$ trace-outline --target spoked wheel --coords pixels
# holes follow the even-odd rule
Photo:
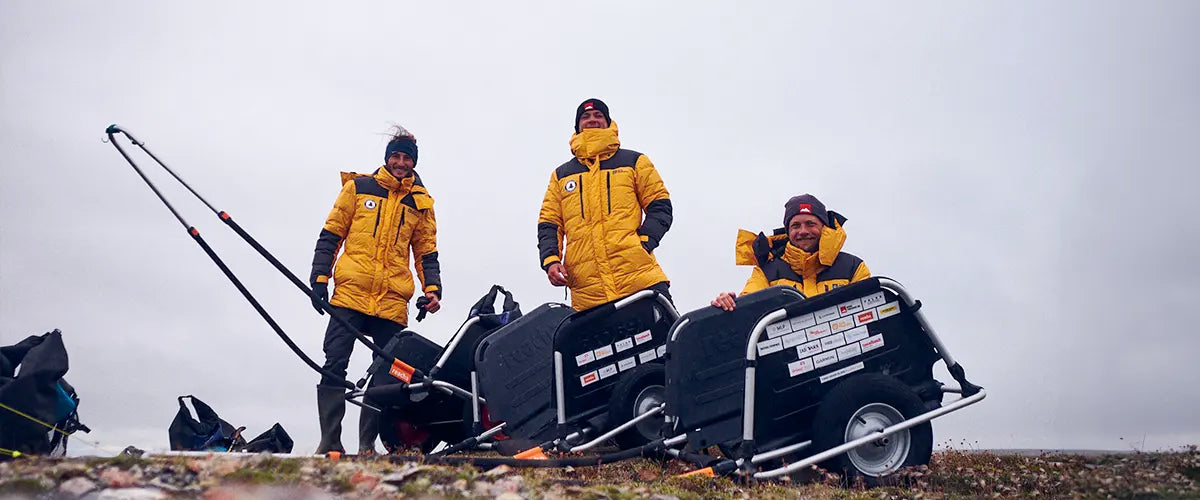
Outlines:
[[[815,449],[822,451],[874,433],[923,413],[926,407],[912,389],[893,377],[881,374],[865,374],[846,379],[828,393],[822,401],[813,422]],[[887,483],[885,478],[903,467],[928,464],[932,451],[933,440],[931,424],[927,422],[877,439],[827,461],[821,465],[828,470],[842,474],[848,482],[855,477],[863,477],[868,485],[875,486]]]
[[[624,424],[637,416],[653,410],[665,403],[665,370],[661,364],[655,363],[640,366],[625,374],[614,388],[610,401],[608,423],[610,428]],[[660,437],[664,419],[662,413],[640,421],[624,432],[616,436],[617,443],[623,450],[644,445]]]

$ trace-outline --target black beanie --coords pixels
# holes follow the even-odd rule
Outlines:
[[[410,137],[402,137],[389,142],[385,151],[384,160],[385,164],[394,153],[401,152],[405,153],[412,158],[415,167],[418,157],[418,149],[414,140]]]
[[[783,224],[784,229],[788,227],[792,218],[800,214],[810,214],[816,216],[826,227],[830,225],[829,215],[823,203],[814,196],[810,194],[803,194],[789,199],[786,203]]]
[[[602,112],[606,120],[606,124],[611,125],[611,117],[608,106],[602,101],[596,98],[591,98],[582,102],[577,108],[575,115],[574,128],[576,133],[580,133],[579,121],[584,112],[595,109]]]

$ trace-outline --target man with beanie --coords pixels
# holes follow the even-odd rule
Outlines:
[[[569,286],[573,309],[582,310],[613,301],[647,288],[653,289],[669,297],[669,281],[652,253],[672,224],[672,205],[660,175],[646,155],[620,147],[618,128],[604,102],[596,98],[584,100],[577,108],[574,118],[574,132],[569,143],[573,157],[552,172],[541,208],[538,223],[538,244],[540,264],[552,286]]]
[[[753,265],[754,269],[740,295],[744,295],[776,285],[785,285],[794,287],[809,297],[870,277],[870,272],[863,260],[841,250],[846,238],[843,225],[847,219],[836,212],[826,210],[825,205],[810,193],[790,198],[785,205],[783,227],[770,236],[740,230],[736,246],[736,264],[741,265]],[[735,308],[734,293],[727,292],[719,295],[710,304],[731,312]]]
[[[436,224],[432,199],[415,170],[418,156],[416,137],[398,126],[385,150],[385,163],[371,175],[342,172],[342,187],[317,241],[310,279],[313,291],[313,306],[323,315],[325,303],[352,327],[372,337],[380,347],[407,326],[410,300],[415,292],[414,276],[410,269],[411,252],[428,312],[433,313],[439,309],[442,290],[436,240]],[[317,453],[344,452],[341,442],[341,423],[345,410],[344,390],[339,379],[330,379],[324,374],[317,390],[321,439]],[[325,370],[344,378],[356,337],[339,322],[331,318],[324,336]],[[364,408],[360,414],[359,455],[373,455],[379,425],[377,412]],[[335,284],[333,297],[329,299],[328,284],[331,276]],[[337,250],[345,245],[340,257]]]

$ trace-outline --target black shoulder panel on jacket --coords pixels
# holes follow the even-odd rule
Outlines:
[[[600,170],[609,170],[624,167],[628,167],[633,168],[636,164],[637,160],[642,154],[636,151],[625,149],[618,149],[614,155],[608,159],[602,161],[600,164]]]
[[[354,177],[355,186],[357,194],[364,194],[386,198],[388,194],[387,190],[378,184],[378,183],[374,177],[366,176]]]
[[[842,279],[849,280],[853,278],[854,274],[859,266],[864,261],[856,256],[845,252],[840,252],[831,265],[818,274],[818,281],[833,280],[838,280]]]
[[[572,175],[573,175],[587,171],[587,167],[581,163],[578,159],[572,157],[572,159],[564,163],[555,170],[556,178],[560,180]]]

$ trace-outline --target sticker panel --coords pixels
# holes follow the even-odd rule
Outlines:
[[[864,325],[872,322],[877,319],[875,309],[859,312],[854,315],[854,322],[856,326],[860,325]]]
[[[621,352],[633,348],[635,344],[632,338],[627,338],[615,342],[616,352]]]
[[[846,375],[864,369],[865,365],[861,362],[859,362],[854,364],[834,371],[820,377],[820,382],[825,383],[829,381]]]
[[[865,339],[860,342],[862,352],[865,352],[879,348],[884,346],[884,340],[882,334],[879,334],[872,336]]]
[[[637,345],[640,345],[651,340],[652,338],[652,333],[649,329],[636,335],[635,335],[634,339]]]
[[[864,326],[858,327],[848,331],[843,334],[847,343],[855,343],[870,336],[868,328]]]
[[[830,322],[831,331],[835,333],[847,330],[856,326],[852,317],[844,317]]]
[[[837,349],[836,352],[840,360],[846,360],[859,355],[862,353],[859,343],[851,343]]]
[[[869,309],[874,308],[885,303],[885,298],[884,293],[881,291],[865,297],[862,300],[862,305],[864,309]]]
[[[783,343],[781,338],[778,338],[761,342],[758,343],[758,353],[759,357],[778,352],[783,350]]]
[[[817,355],[812,358],[815,367],[819,368],[833,364],[838,361],[836,351],[829,351]]]
[[[794,377],[811,371],[815,369],[812,358],[805,358],[788,364],[789,374],[790,377]]]
[[[880,306],[877,309],[877,318],[882,319],[899,314],[900,310],[898,302],[891,302]]]
[[[807,341],[806,333],[802,330],[789,334],[782,337],[783,344],[783,348],[789,348],[794,347]]]
[[[839,315],[843,316],[855,313],[863,309],[863,305],[861,299],[855,299],[842,304],[837,307]]]
[[[620,371],[624,371],[634,367],[638,364],[635,358],[633,356],[623,359],[618,362],[618,368]]]
[[[605,345],[605,346],[598,348],[594,350],[594,354],[595,360],[599,360],[610,356],[614,354],[614,351],[612,345]]]
[[[772,339],[791,332],[790,322],[786,319],[767,326],[766,330],[768,338]]]
[[[821,345],[823,351],[828,351],[835,348],[843,346],[846,342],[843,334],[836,334],[820,339]]]
[[[638,359],[640,363],[646,363],[655,359],[656,359],[657,355],[655,350],[651,349],[638,355]]]
[[[835,319],[839,317],[838,308],[837,306],[827,308],[814,312],[815,317],[815,321],[818,323],[826,322]]]
[[[618,374],[618,369],[616,364],[610,364],[603,367],[598,370],[599,377],[602,379],[614,375]],[[857,346],[857,344],[854,345]]]
[[[789,320],[791,328],[793,332],[800,332],[809,327],[814,326],[816,322],[814,314],[809,313],[791,319]]]
[[[597,371],[594,370],[581,376],[580,377],[580,382],[582,387],[585,387],[599,380],[599,376]]]
[[[589,351],[582,354],[576,356],[575,359],[577,366],[582,366],[587,364],[591,362],[595,359],[592,351]]]
[[[830,335],[832,332],[828,323],[823,323],[809,328],[806,332],[807,339],[811,341]]]

